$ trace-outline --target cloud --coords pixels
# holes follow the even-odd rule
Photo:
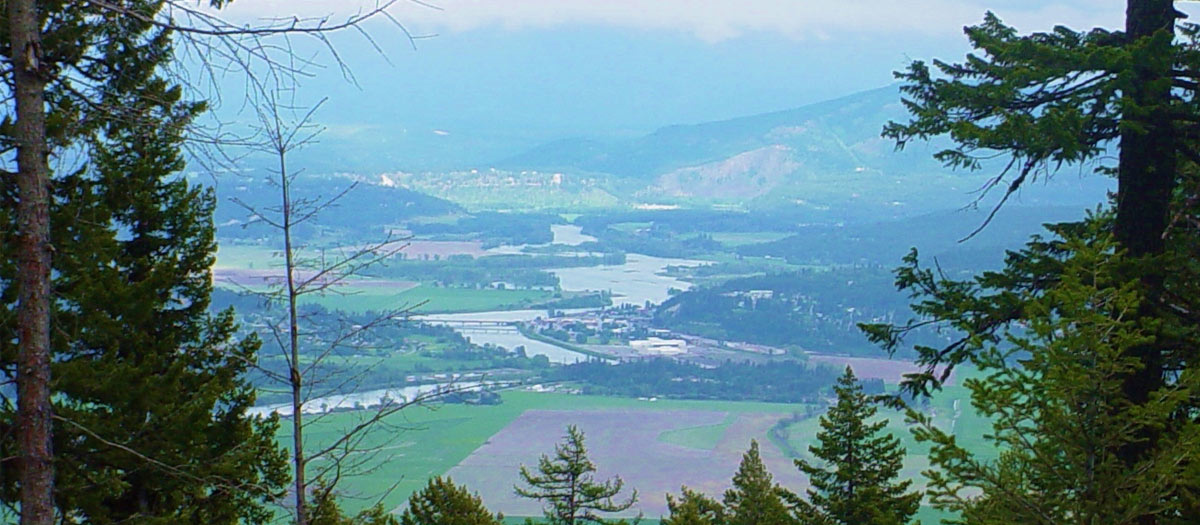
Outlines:
[[[1121,8],[1116,1],[1105,7],[1081,0],[1038,1],[1020,0],[762,0],[427,0],[436,9],[411,0],[401,0],[388,12],[416,33],[458,32],[487,27],[498,27],[516,30],[578,25],[594,25],[652,31],[682,32],[713,43],[749,34],[774,33],[799,40],[824,39],[843,34],[893,34],[942,35],[958,34],[962,26],[978,22],[989,8],[1023,31],[1049,29],[1053,22],[1081,28],[1103,25],[1111,27],[1121,20]],[[241,20],[252,18],[331,15],[334,21],[377,4],[375,0],[237,0],[226,15]]]

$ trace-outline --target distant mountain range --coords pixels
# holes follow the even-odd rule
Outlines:
[[[503,168],[531,168],[590,172],[645,179],[659,176],[681,169],[710,165],[748,154],[769,164],[776,161],[777,155],[752,155],[758,151],[786,151],[796,171],[855,170],[859,169],[880,171],[895,166],[908,164],[893,154],[893,146],[879,137],[883,124],[892,119],[904,119],[906,113],[901,103],[898,87],[889,86],[794,109],[707,123],[670,126],[632,140],[606,142],[587,139],[562,140],[546,144],[498,163]],[[904,160],[923,160],[927,155],[900,154]],[[743,164],[743,168],[753,168],[759,163],[752,160]]]
[[[898,86],[888,86],[794,109],[714,122],[666,127],[639,138],[615,141],[576,139],[551,142],[495,163],[496,167],[509,170],[539,170],[591,176],[609,176],[620,180],[613,185],[632,189],[626,200],[671,204],[725,204],[751,207],[808,206],[818,211],[844,207],[894,208],[902,216],[970,202],[972,192],[996,171],[987,169],[974,173],[950,173],[931,157],[949,142],[915,143],[901,152],[879,134],[887,121],[908,119]],[[1093,203],[1101,199],[1109,183],[1098,177],[1060,177],[1056,184],[1068,191],[1026,192],[1027,204],[1050,205]]]
[[[466,138],[446,135],[444,147],[461,151],[456,164],[410,172],[369,166],[388,162],[397,152],[358,135],[334,139],[341,169],[322,169],[329,157],[310,165],[303,156],[293,162],[315,173],[341,173],[385,187],[368,209],[384,209],[386,200],[397,199],[385,216],[454,213],[449,202],[424,200],[422,195],[401,192],[404,188],[449,201],[469,211],[507,211],[540,210],[576,212],[584,210],[673,207],[784,211],[806,222],[871,221],[907,217],[961,207],[980,197],[975,192],[1000,169],[992,166],[976,172],[952,172],[942,167],[931,155],[949,144],[947,140],[911,144],[901,152],[879,134],[887,121],[908,119],[898,86],[892,85],[798,108],[727,120],[666,127],[640,137],[624,139],[576,138],[549,142],[493,162],[479,162],[483,150],[514,150],[484,141],[474,145]],[[1014,200],[1023,205],[1092,207],[1103,199],[1112,182],[1104,177],[1063,172],[1045,184],[1036,180]],[[986,206],[998,196],[990,195],[981,205]],[[340,143],[348,140],[356,144],[352,147]]]

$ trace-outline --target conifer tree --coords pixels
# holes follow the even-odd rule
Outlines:
[[[323,480],[317,480],[312,487],[312,495],[307,502],[309,506],[307,515],[311,525],[399,525],[397,518],[392,514],[385,510],[381,502],[365,509],[353,516],[348,516],[344,514],[334,493],[335,487]]]
[[[401,516],[399,525],[500,525],[503,516],[490,514],[479,496],[471,493],[463,486],[454,484],[451,479],[438,476],[429,480],[425,488],[413,493],[408,500],[408,507]]]
[[[790,525],[795,523],[786,502],[794,496],[785,489],[774,483],[761,458],[757,441],[752,440],[750,448],[744,455],[739,467],[732,480],[732,487],[725,492],[723,500],[727,525]]]
[[[1125,376],[1140,365],[1127,351],[1152,339],[1150,330],[1133,314],[1147,298],[1138,283],[1120,277],[1121,255],[1105,221],[1112,217],[1099,216],[1085,224],[1053,227],[1062,240],[1051,242],[1036,241],[1014,256],[1042,268],[1055,267],[1056,282],[1037,296],[1023,299],[1026,324],[1003,331],[1004,344],[988,343],[975,350],[972,362],[983,376],[965,381],[975,410],[993,422],[983,437],[1002,452],[997,460],[982,458],[961,445],[961,439],[934,425],[929,416],[910,410],[917,439],[931,443],[928,493],[934,504],[962,516],[956,523],[983,524],[1138,523],[1138,517],[1151,516],[1161,524],[1197,523],[1200,513],[1194,498],[1200,449],[1200,424],[1176,415],[1187,413],[1200,392],[1200,378],[1194,368],[1180,370],[1169,388],[1149,404],[1129,403],[1122,388]],[[1146,458],[1130,469],[1119,452],[1124,446],[1141,440],[1148,427],[1161,429],[1169,420],[1171,432],[1164,432]]]
[[[722,525],[726,524],[725,510],[721,503],[700,493],[690,490],[686,486],[681,488],[681,495],[678,499],[671,494],[667,494],[667,502],[670,515],[662,520],[662,525]]]
[[[247,413],[255,393],[242,377],[258,346],[256,339],[235,340],[232,312],[208,313],[214,252],[213,195],[190,184],[182,175],[184,132],[203,105],[184,101],[181,88],[167,80],[162,69],[172,55],[169,32],[137,19],[110,26],[89,19],[74,7],[59,6],[64,35],[74,23],[77,40],[55,40],[52,53],[82,52],[71,43],[96,38],[105,43],[85,50],[102,58],[75,64],[82,75],[101,80],[93,94],[105,113],[72,113],[69,102],[52,118],[59,139],[83,145],[78,167],[55,177],[50,211],[53,258],[52,352],[54,508],[62,523],[261,523],[270,519],[269,501],[278,495],[287,473],[274,437],[278,420],[251,418]],[[21,321],[0,313],[0,354],[5,374],[11,378],[18,351],[13,342]],[[6,192],[0,207],[2,253],[12,253],[14,196]],[[16,299],[12,278],[18,271],[7,257],[0,261],[0,300],[8,313]],[[8,403],[0,408],[4,457],[12,456],[14,435],[21,429]],[[8,506],[17,500],[18,480],[6,474],[0,487],[0,496]],[[143,2],[140,8],[151,9],[155,2]]]
[[[1134,323],[1117,331],[1092,331],[1096,348],[1117,348],[1114,397],[1106,402],[1112,413],[1134,417],[1124,429],[1131,432],[1105,441],[1098,458],[1118,457],[1123,472],[1114,479],[1140,480],[1152,487],[1153,501],[1124,506],[1132,511],[1118,522],[1145,525],[1172,522],[1200,499],[1200,470],[1183,468],[1196,458],[1165,459],[1182,440],[1192,439],[1198,402],[1189,384],[1199,365],[1195,349],[1200,342],[1196,258],[1200,227],[1198,220],[1200,146],[1193,128],[1200,112],[1199,25],[1184,22],[1173,0],[1126,0],[1124,28],[1078,31],[1060,26],[1048,32],[1023,35],[991,13],[965,32],[975,50],[963,62],[916,62],[898,75],[912,119],[887,125],[883,133],[899,145],[947,134],[955,145],[935,155],[951,167],[973,169],[986,167],[985,159],[1008,157],[992,182],[1009,196],[1032,180],[1070,165],[1117,177],[1114,210],[1075,224],[1055,226],[1051,233],[1083,244],[1104,243],[1114,257],[1097,268],[1114,282],[1137,283],[1135,311],[1110,311],[1114,321]],[[1088,310],[1037,304],[1069,275],[1070,260],[1084,251],[1061,241],[1035,239],[1026,250],[1009,254],[1004,269],[960,282],[924,267],[914,251],[897,272],[897,287],[912,292],[918,317],[901,326],[864,325],[869,337],[889,350],[897,350],[910,330],[933,327],[955,336],[947,345],[915,347],[924,372],[910,376],[902,385],[906,392],[924,396],[941,387],[956,365],[992,359],[986,355],[1029,327],[1054,322],[1064,310],[1079,314]],[[1010,498],[1037,495],[1036,487],[1014,479]],[[953,454],[940,457],[941,467],[970,464],[977,458]],[[1090,492],[1090,504],[1104,507],[1117,493]],[[1136,344],[1109,336],[1137,333]],[[982,471],[959,481],[977,485]],[[1022,388],[1035,387],[1041,380],[1034,376]],[[1034,346],[1026,351],[1037,353],[1048,349]],[[1028,473],[1017,467],[1009,475]]]
[[[338,23],[286,16],[252,26],[223,20],[214,12],[233,0],[119,0],[99,2],[60,0],[9,0],[0,14],[0,79],[8,102],[0,129],[0,155],[15,171],[0,171],[0,254],[0,342],[0,370],[18,392],[0,407],[4,469],[0,489],[5,512],[19,512],[23,525],[49,525],[54,522],[177,521],[167,516],[207,523],[266,520],[264,502],[279,488],[272,421],[256,422],[244,416],[254,394],[239,378],[257,346],[255,341],[232,342],[232,315],[208,316],[207,268],[212,263],[211,197],[181,182],[179,151],[185,127],[199,145],[223,141],[192,122],[204,105],[183,103],[180,92],[200,86],[216,86],[232,65],[249,75],[291,85],[313,61],[288,61],[293,47],[269,41],[301,33],[333,50],[325,36],[385,13],[397,0],[383,1]],[[180,72],[181,55],[211,66]],[[87,360],[94,361],[94,373],[112,373],[86,384]],[[138,172],[129,182],[118,181],[124,169]],[[144,303],[114,305],[109,302],[144,298]],[[112,388],[149,387],[121,395]],[[159,374],[157,378],[121,375],[134,373]],[[117,192],[125,190],[133,190],[124,203]],[[162,412],[148,407],[162,398]],[[165,179],[151,190],[153,175]],[[115,414],[90,420],[85,414]]]
[[[602,482],[594,481],[595,465],[587,456],[583,434],[575,425],[570,425],[562,443],[555,446],[554,458],[544,455],[540,458],[536,474],[523,464],[520,469],[520,476],[527,487],[515,486],[515,493],[520,496],[545,502],[545,518],[552,525],[573,525],[591,523],[598,524],[609,523],[600,514],[619,512],[630,508],[637,502],[637,491],[633,490],[630,496],[623,500],[614,500],[624,488],[624,482],[619,476]]]
[[[888,420],[872,421],[877,411],[848,366],[835,387],[837,401],[820,420],[821,429],[816,435],[819,445],[809,447],[809,451],[824,464],[819,464],[800,459],[794,462],[808,477],[812,487],[807,491],[807,501],[801,501],[796,514],[803,525],[897,525],[907,523],[920,505],[920,493],[907,491],[912,481],[898,480],[905,453],[897,438],[884,432]]]

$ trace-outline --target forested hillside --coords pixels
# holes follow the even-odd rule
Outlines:
[[[893,277],[886,268],[868,266],[840,268],[835,270],[780,273],[733,279],[716,286],[705,287],[677,294],[656,309],[655,325],[675,331],[721,340],[743,341],[810,351],[876,355],[878,350],[863,339],[858,327],[860,322],[892,322],[911,316],[907,297],[892,290]],[[922,343],[938,341],[932,334],[923,334]]]
[[[351,178],[335,176],[308,176],[292,189],[293,198],[300,202],[317,204],[333,201],[331,205],[321,210],[319,223],[313,222],[299,226],[296,233],[303,238],[314,238],[326,235],[356,238],[383,238],[390,228],[397,228],[409,220],[418,217],[439,217],[464,213],[462,208],[450,202],[407,189],[355,181]],[[219,227],[218,236],[229,239],[258,239],[275,234],[274,230],[254,214],[258,212],[266,213],[279,207],[281,189],[265,173],[215,177],[191,177],[195,184],[212,187],[220,204],[214,218]]]

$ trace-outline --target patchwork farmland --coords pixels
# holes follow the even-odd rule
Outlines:
[[[719,498],[728,484],[751,439],[758,439],[766,466],[781,485],[800,492],[808,485],[783,450],[808,458],[807,449],[819,427],[817,417],[796,417],[815,412],[811,405],[750,402],[634,399],[509,390],[501,393],[503,404],[490,406],[456,405],[415,407],[387,419],[387,430],[371,435],[363,445],[385,449],[368,473],[346,479],[341,489],[353,511],[381,498],[386,507],[396,512],[403,510],[409,493],[422,487],[430,476],[445,475],[479,493],[489,507],[510,517],[541,515],[541,506],[515,497],[512,491],[520,465],[534,466],[541,454],[551,454],[570,423],[585,431],[586,445],[602,479],[618,473],[639,495],[638,510],[652,521],[666,514],[665,494],[677,494],[681,484]],[[990,458],[988,443],[980,438],[989,422],[970,409],[965,387],[950,385],[932,399],[925,410],[941,428],[953,429],[963,445]],[[914,441],[902,414],[884,410],[879,416],[890,419],[889,431],[901,438],[908,451],[903,475],[922,486],[920,471],[928,467],[927,446]],[[310,448],[320,446],[357,422],[358,412],[326,414],[308,434]],[[920,517],[935,523],[939,514],[923,507]],[[976,373],[966,368],[958,374],[961,380]],[[285,427],[277,436],[282,440],[291,439]]]
[[[752,438],[760,442],[764,462],[779,482],[794,489],[806,487],[804,479],[784,454],[767,439],[767,432],[777,422],[790,416],[786,413],[752,413],[732,414],[721,411],[682,410],[528,410],[447,473],[451,478],[477,490],[489,508],[508,515],[523,516],[540,515],[541,503],[515,496],[512,488],[519,480],[519,469],[522,464],[535,469],[539,455],[551,453],[564,434],[567,425],[575,424],[585,433],[590,457],[597,466],[599,480],[620,474],[628,487],[639,491],[639,503],[624,515],[644,514],[652,519],[667,514],[666,493],[678,493],[682,479],[691,488],[710,494],[721,494],[726,488]],[[668,442],[662,438],[670,432],[696,428],[717,433],[715,447],[699,448]],[[730,416],[733,421],[726,426],[721,424]]]

